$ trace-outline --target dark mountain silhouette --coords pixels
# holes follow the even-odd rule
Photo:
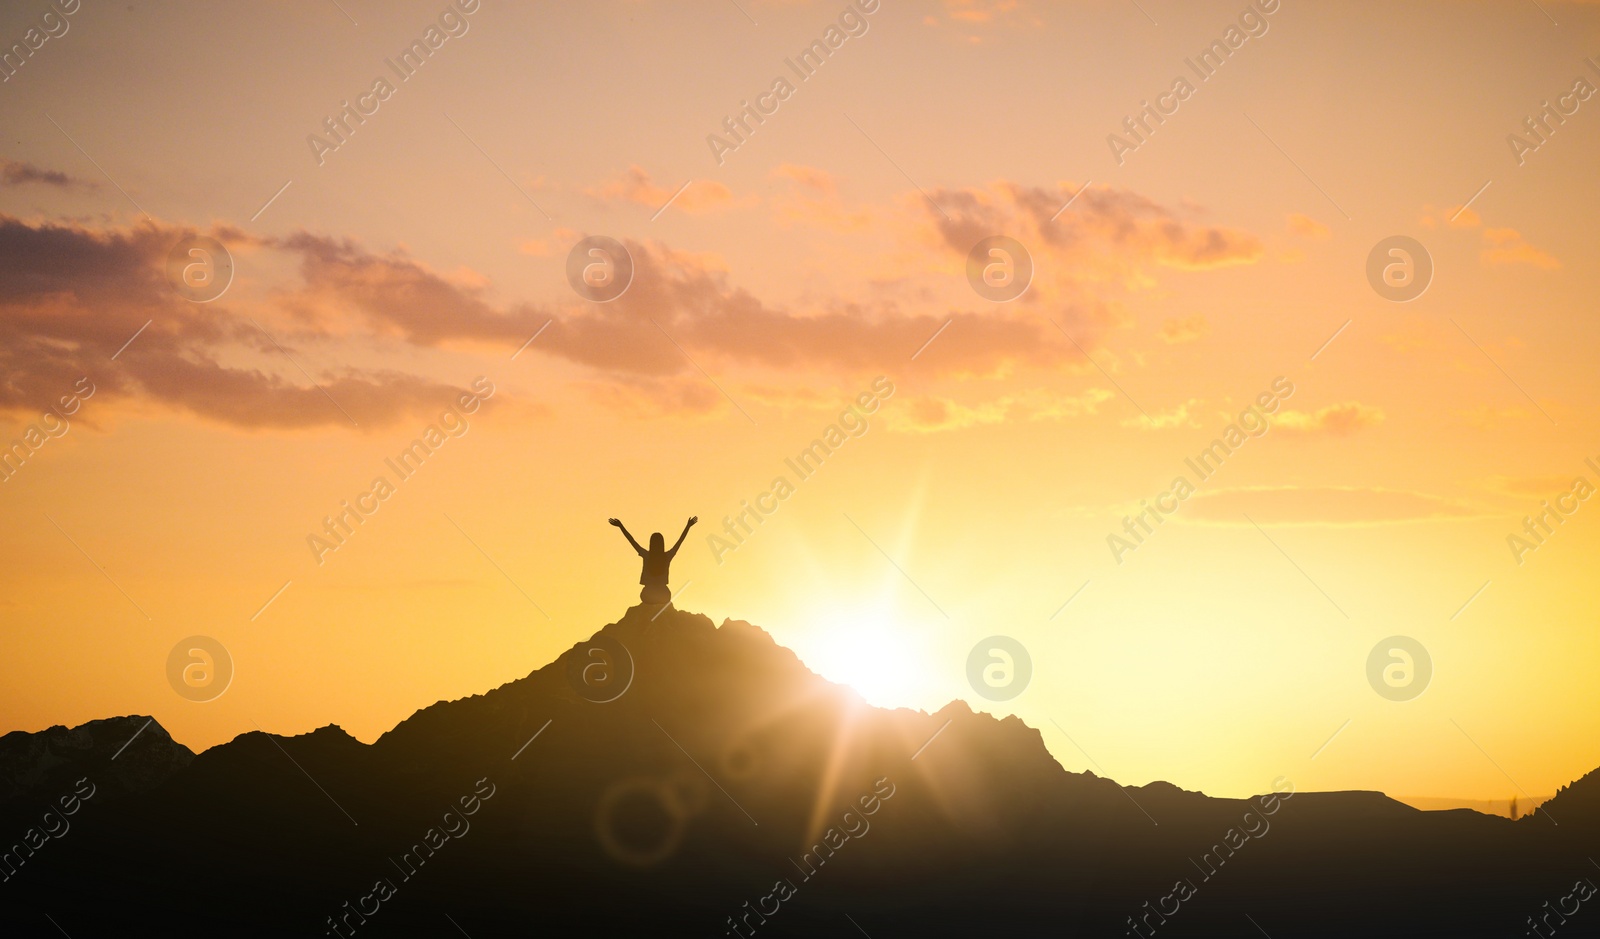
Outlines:
[[[125,717],[93,721],[72,729],[57,726],[38,733],[13,732],[0,737],[0,812],[24,809],[50,801],[86,774],[92,776],[98,791],[93,798],[109,803],[129,794],[151,791],[188,766],[196,756],[188,748],[175,742],[160,725],[145,717]],[[141,744],[122,749],[130,740],[149,735]]]
[[[422,709],[368,746],[332,726],[292,738],[252,732],[194,756],[146,718],[132,717],[0,738],[1,907],[6,935],[39,936],[304,936],[752,935],[987,936],[1523,936],[1535,915],[1567,934],[1594,934],[1600,910],[1558,911],[1578,879],[1600,880],[1589,860],[1600,834],[1600,774],[1588,775],[1519,822],[1467,811],[1421,812],[1372,792],[1282,793],[1276,801],[1217,799],[1160,782],[1125,789],[1092,773],[1068,773],[1049,754],[1037,729],[951,704],[937,713],[868,708],[852,690],[823,681],[758,627],[642,605],[540,670],[488,693]],[[49,810],[83,778],[94,783],[60,836],[41,834]]]
[[[1561,824],[1572,824],[1592,830],[1600,827],[1600,768],[1586,774],[1578,780],[1559,789],[1556,795],[1542,804],[1537,811],[1547,812]]]

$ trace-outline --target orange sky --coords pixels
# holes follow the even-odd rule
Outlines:
[[[640,539],[701,516],[672,569],[681,608],[757,622],[819,671],[883,704],[934,709],[953,698],[1029,721],[1067,768],[1240,796],[1285,773],[1299,786],[1483,799],[1545,794],[1600,764],[1597,605],[1583,566],[1600,546],[1600,507],[1581,499],[1539,547],[1519,555],[1506,540],[1581,476],[1600,488],[1592,251],[1600,119],[1600,11],[1562,0],[1404,4],[974,0],[936,4],[724,1],[550,5],[307,2],[210,5],[204,17],[165,6],[15,5],[0,13],[0,43],[38,44],[0,72],[0,368],[5,441],[25,441],[4,483],[3,731],[147,712],[197,750],[256,727],[294,734],[334,721],[367,741],[433,700],[473,694],[536,669],[637,601],[637,559],[604,519],[619,515]],[[567,282],[568,253],[587,235],[623,242],[635,267],[627,292],[606,303],[581,298]],[[197,235],[225,243],[235,268],[227,293],[207,303],[181,297],[166,274],[172,247]],[[1420,240],[1433,260],[1429,289],[1408,303],[1383,299],[1365,274],[1374,245],[1397,234]],[[1028,290],[1009,302],[980,297],[968,280],[968,250],[995,234],[1021,242],[1034,267]],[[226,694],[201,704],[173,692],[167,654],[195,634],[219,641],[235,666]],[[1386,636],[1414,637],[1433,662],[1425,694],[1392,702],[1367,683],[1368,653]],[[968,654],[996,634],[1027,648],[1033,677],[1021,696],[991,702],[968,683]],[[808,479],[785,467],[866,391],[876,407]],[[1266,392],[1272,410],[1206,480],[1186,465]],[[794,489],[735,551],[707,541],[783,474]],[[1107,541],[1182,475],[1194,487],[1133,551]],[[307,542],[383,475],[390,491],[336,551]],[[387,465],[433,424],[436,448],[408,479]],[[835,50],[809,77],[787,64],[834,26]],[[1237,47],[1209,78],[1189,64],[1233,28]],[[1523,125],[1549,102],[1573,111],[1540,143]],[[389,63],[430,34],[436,49],[408,78]],[[761,101],[772,111],[738,142],[723,122]],[[1124,127],[1148,103],[1172,110],[1141,142]],[[349,103],[371,111],[339,141],[324,125]]]

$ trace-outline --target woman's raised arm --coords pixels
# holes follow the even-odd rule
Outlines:
[[[671,556],[675,555],[692,527],[692,526],[698,522],[698,516],[691,516],[688,520],[679,538],[668,553]]]
[[[638,543],[617,518],[608,518],[609,524],[617,527],[639,555],[643,556],[647,553]]]

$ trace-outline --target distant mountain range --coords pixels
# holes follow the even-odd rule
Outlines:
[[[1547,801],[1549,797],[1535,797],[1531,799],[1523,797],[1492,800],[1478,800],[1443,797],[1409,796],[1395,796],[1396,800],[1424,811],[1438,811],[1456,809],[1468,809],[1485,814],[1519,818],[1532,812]]]
[[[1373,792],[1295,792],[1287,779],[1255,800],[1217,799],[1159,782],[1134,788],[1059,766],[1034,728],[951,704],[935,714],[868,707],[852,690],[823,680],[752,624],[638,606],[547,666],[485,694],[425,707],[368,746],[332,725],[294,738],[251,732],[195,755],[148,717],[122,717],[0,738],[0,918],[5,936],[531,936],[1156,936],[1504,936],[1600,934],[1600,901],[1585,902],[1577,883],[1600,880],[1600,771],[1583,777],[1518,822],[1465,810],[1423,812]]]

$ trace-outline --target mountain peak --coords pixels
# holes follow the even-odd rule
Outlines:
[[[156,788],[190,764],[196,754],[175,740],[151,715],[128,715],[89,721],[71,728],[59,724],[35,733],[16,731],[0,737],[0,805],[46,801],[71,788],[76,779],[88,777],[108,799]]]

